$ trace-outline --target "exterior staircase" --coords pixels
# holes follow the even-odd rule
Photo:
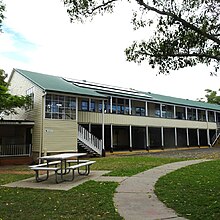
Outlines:
[[[78,126],[78,145],[88,152],[90,154],[96,156],[102,156],[103,152],[102,147],[102,140],[99,139],[93,135],[87,130],[83,127],[79,125]]]
[[[217,124],[217,130],[216,134],[212,137],[211,142],[211,147],[218,146],[220,146],[220,124]]]

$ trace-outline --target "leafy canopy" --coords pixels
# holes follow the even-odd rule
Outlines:
[[[2,23],[4,19],[5,18],[3,12],[4,14],[5,9],[5,5],[3,4],[2,0],[0,0],[0,31],[1,33],[1,29]]]
[[[206,95],[205,96],[207,100],[207,102],[212,104],[216,104],[220,105],[220,95],[218,95],[218,92],[219,90],[220,92],[220,88],[218,91],[213,91],[213,90],[208,89],[204,90],[206,91]]]
[[[1,114],[5,114],[7,115],[11,113],[14,114],[16,114],[16,108],[26,108],[31,104],[31,100],[29,96],[23,96],[11,95],[9,92],[8,88],[8,84],[5,80],[7,76],[4,71],[5,70],[0,69],[0,116]]]
[[[140,41],[141,42],[134,41],[132,45],[125,50],[125,53],[128,61],[133,61],[139,63],[146,61],[149,63],[152,68],[159,67],[159,73],[168,73],[172,70],[177,70],[181,68],[191,67],[201,63],[215,67],[212,73],[216,74],[219,68],[220,62],[220,0],[135,0],[135,3],[140,7],[133,13],[132,21],[135,30],[141,28],[146,28],[146,33],[148,34],[149,26],[153,25],[155,27],[153,35],[148,39]],[[70,17],[70,22],[78,21],[83,22],[87,19],[92,19],[96,14],[112,13],[116,6],[116,2],[123,2],[123,0],[63,0],[65,6]],[[132,4],[131,0],[125,0]]]

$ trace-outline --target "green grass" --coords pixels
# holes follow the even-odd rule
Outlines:
[[[213,220],[220,219],[220,160],[216,160],[186,167],[178,170],[160,178],[156,185],[156,193],[160,200],[167,204],[167,206],[172,208],[182,215],[189,219],[198,220]]]
[[[11,219],[28,220],[47,219],[86,219],[122,219],[114,208],[113,201],[113,195],[118,184],[111,182],[101,182],[89,181],[68,191],[37,190],[37,189],[8,188],[4,187],[0,187],[0,219],[4,220]],[[11,173],[9,176],[13,176]]]
[[[110,176],[131,176],[144,171],[148,169],[168,163],[175,162],[183,160],[184,159],[168,158],[156,158],[144,156],[130,156],[124,157],[126,156],[122,157],[114,157],[98,158],[96,159],[96,163],[91,166],[91,169],[103,170],[107,170],[112,171],[106,175]]]
[[[113,195],[119,183],[109,182],[101,182],[89,181],[68,191],[43,190],[33,189],[29,189],[0,187],[0,220],[15,219],[24,220],[28,219],[32,220],[39,219],[83,219],[111,219],[113,220],[122,219],[115,209],[113,201]],[[141,156],[130,156],[126,157],[115,157],[97,158],[95,164],[91,166],[91,170],[107,170],[112,171],[107,175],[118,176],[130,176],[150,168],[175,161],[179,161],[179,159],[160,158],[156,158]],[[33,174],[0,174],[0,185],[1,185],[23,179],[33,176]],[[21,170],[31,170],[27,167],[21,166]],[[19,170],[19,165],[15,168],[10,168],[17,171]]]

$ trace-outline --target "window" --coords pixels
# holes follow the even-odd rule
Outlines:
[[[98,112],[102,112],[102,110],[103,104],[102,106],[102,101],[99,101],[98,106]],[[108,106],[107,102],[104,102],[104,113],[108,112],[107,111],[107,106]]]
[[[34,87],[32,87],[27,90],[26,91],[26,95],[30,97],[31,101],[29,108],[29,110],[32,110],[34,107]]]
[[[186,119],[185,110],[185,109],[186,108],[182,107],[177,106],[176,109],[176,118],[179,119],[184,119],[182,120]]]
[[[173,118],[173,106],[167,105],[162,105],[162,117],[165,118]]]
[[[215,122],[215,115],[213,111],[208,111],[208,121],[211,122]]]
[[[206,121],[206,114],[205,110],[198,110],[198,120],[201,121]]]
[[[161,115],[160,104],[154,104],[154,116],[157,117],[161,117]]]
[[[81,103],[81,110],[84,111],[88,111],[88,109],[89,105],[88,100],[82,100]]]
[[[196,109],[191,108],[187,108],[187,119],[190,120],[196,120]]]
[[[91,100],[90,105],[90,110],[91,112],[95,112],[95,101],[93,100]]]
[[[45,108],[45,118],[56,119],[65,119],[63,120],[70,119],[75,119],[76,115],[76,102],[75,98],[68,96],[64,96],[49,94],[46,95]]]

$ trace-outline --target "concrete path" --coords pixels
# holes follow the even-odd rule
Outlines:
[[[156,182],[160,177],[180,168],[190,165],[200,163],[209,160],[203,159],[198,160],[194,160],[172,163],[160,166],[143,172],[128,178],[121,182],[115,193],[114,198],[114,202],[117,209],[120,215],[126,220],[160,220],[164,219],[179,220],[184,220],[185,218],[178,216],[172,209],[168,208],[160,201],[158,199],[154,193],[154,186]]]

